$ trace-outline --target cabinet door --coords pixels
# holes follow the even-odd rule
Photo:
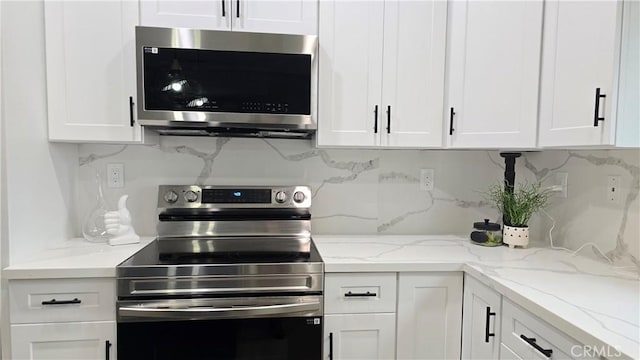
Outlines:
[[[11,345],[12,359],[21,360],[25,359],[34,360],[40,359],[55,360],[68,360],[72,359],[93,360],[102,360],[106,358],[115,359],[116,350],[114,344],[116,337],[116,324],[112,321],[102,322],[54,323],[43,324],[11,325]]]
[[[465,275],[463,303],[463,322],[462,345],[462,359],[478,359],[487,360],[491,359],[498,360],[500,345],[500,327],[501,305],[501,295],[473,278]]]
[[[524,358],[517,354],[512,350],[510,348],[503,344],[501,344],[500,349],[500,354],[499,359],[502,360],[524,360],[522,359]],[[527,358],[532,357],[532,355],[529,351],[523,356],[527,356]]]
[[[450,147],[465,148],[532,148],[536,146],[540,58],[542,29],[542,1],[450,1],[450,35],[448,107],[444,110]]]
[[[541,93],[540,146],[572,146],[612,144],[615,125],[616,86],[614,76],[617,72],[617,66],[620,44],[622,1],[563,1],[551,0],[545,2],[545,21]],[[596,98],[597,89],[606,97]],[[595,117],[604,117],[603,121],[595,121]],[[598,105],[598,114],[594,113]]]
[[[460,359],[460,348],[462,313],[462,273],[400,273],[398,286],[397,359]]]
[[[275,0],[271,1],[253,0],[232,0],[232,27],[233,31],[238,31],[268,33],[301,34],[306,35],[316,35],[318,23],[318,2],[311,0]]]
[[[134,51],[135,31],[138,16],[137,3],[128,1],[83,2],[47,1],[45,5],[46,53],[49,141],[92,142],[136,142],[142,139],[141,128],[132,122],[132,101],[136,93],[135,78],[135,55]]]
[[[382,23],[384,3],[380,1],[370,2],[332,0],[319,2],[319,36],[321,40],[319,46],[319,104],[317,141],[319,146],[376,146],[379,142],[379,134],[382,130],[382,118],[383,110],[381,104],[383,33]]]
[[[395,314],[386,313],[384,314],[355,314],[325,315],[325,324],[324,329],[325,335],[324,342],[325,346],[324,357],[336,360],[349,359],[365,359],[369,360],[388,359],[394,359],[395,325]]]
[[[443,1],[387,1],[384,6],[384,34],[383,111],[381,131],[385,134],[382,138],[382,145],[390,147],[440,147],[442,143],[442,122],[444,91],[446,35],[447,3]]]
[[[194,1],[140,0],[140,25],[145,26],[170,27],[180,27],[196,29],[221,30],[231,30],[232,7],[231,0],[209,0],[205,1],[199,0]]]

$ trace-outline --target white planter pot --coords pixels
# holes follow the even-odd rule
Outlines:
[[[517,246],[525,248],[529,245],[529,227],[516,227],[504,225],[503,230],[503,243],[507,244],[510,248],[514,248]]]

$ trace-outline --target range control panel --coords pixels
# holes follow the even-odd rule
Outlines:
[[[276,208],[309,208],[311,204],[311,189],[306,186],[275,186],[271,187],[227,186],[170,185],[160,185],[158,199],[158,208]]]

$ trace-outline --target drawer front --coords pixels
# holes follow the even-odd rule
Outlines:
[[[332,273],[325,276],[325,313],[330,314],[361,313],[388,313],[395,312],[396,304],[396,273],[360,273],[356,274],[348,273]]]
[[[524,358],[539,359],[543,360],[554,359],[596,359],[592,357],[586,357],[582,350],[584,345],[536,317],[532,314],[509,301],[505,298],[503,302],[502,325],[502,342],[515,353]]]
[[[99,278],[95,279],[57,279],[35,280],[18,280],[9,282],[9,294],[10,320],[12,324],[27,323],[45,323],[54,322],[115,320],[115,279],[108,279]]]

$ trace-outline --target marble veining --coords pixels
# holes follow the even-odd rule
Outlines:
[[[513,301],[582,343],[588,345],[608,345],[618,348],[627,356],[634,359],[640,357],[640,273],[633,271],[624,271],[616,267],[563,251],[545,248],[511,249],[506,247],[490,248],[474,245],[465,239],[453,236],[314,236],[315,243],[323,256],[326,272],[339,272],[466,271]]]
[[[524,157],[525,167],[532,172],[538,181],[543,181],[554,171],[562,169],[572,159],[584,160],[591,165],[599,167],[602,166],[613,166],[624,170],[632,177],[630,189],[626,195],[616,238],[615,247],[606,253],[607,257],[612,261],[624,259],[628,259],[640,269],[640,262],[633,254],[629,253],[629,247],[624,238],[624,234],[627,227],[630,209],[633,202],[637,200],[640,192],[640,165],[631,164],[620,158],[612,156],[598,156],[591,154],[585,154],[573,151],[567,151],[566,158],[562,161],[560,165],[548,168],[547,167],[538,169],[528,157],[526,153]]]
[[[314,190],[313,197],[315,198],[323,187],[327,184],[340,184],[356,180],[361,173],[373,170],[378,169],[379,165],[379,159],[377,158],[362,162],[352,161],[336,161],[331,158],[326,150],[314,149],[300,153],[290,155],[286,155],[280,151],[277,147],[267,140],[262,140],[279,155],[283,159],[287,161],[292,161],[296,162],[316,157],[320,157],[324,165],[329,168],[349,171],[348,172],[351,174],[342,176],[333,176],[323,179],[320,184]]]

